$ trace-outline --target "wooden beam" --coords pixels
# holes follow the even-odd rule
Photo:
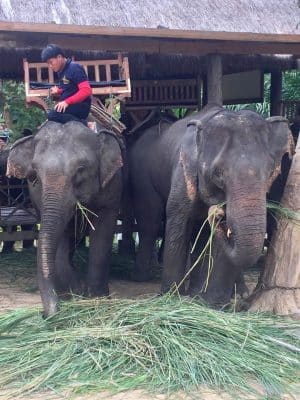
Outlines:
[[[38,239],[38,232],[36,231],[14,231],[10,233],[8,232],[0,232],[0,241],[12,241],[27,240],[31,240]]]
[[[47,43],[55,43],[67,49],[82,50],[112,51],[131,52],[155,53],[166,54],[203,55],[211,53],[226,54],[289,54],[300,55],[300,43],[287,43],[239,42],[209,40],[183,40],[146,38],[118,37],[96,37],[92,36],[88,37],[71,36],[56,34],[48,35]]]
[[[67,49],[82,50],[108,50],[113,51],[174,54],[197,55],[213,53],[226,54],[289,54],[300,55],[300,34],[291,35],[283,34],[265,34],[238,32],[211,32],[140,28],[122,28],[52,24],[41,24],[9,23],[0,21],[0,34],[8,40],[4,39],[0,42],[0,47],[9,47],[11,43],[15,43],[16,47],[40,48],[49,43],[56,43]]]
[[[299,34],[277,34],[263,33],[241,32],[208,31],[171,29],[147,28],[131,27],[94,26],[88,25],[62,24],[48,23],[28,23],[18,22],[0,21],[0,31],[30,32],[45,33],[55,33],[58,31],[62,34],[98,35],[127,37],[142,37],[176,39],[218,40],[237,41],[269,42],[282,43],[299,43]]]
[[[208,103],[213,103],[221,105],[223,104],[222,85],[222,60],[220,55],[215,54],[207,55],[207,99]]]

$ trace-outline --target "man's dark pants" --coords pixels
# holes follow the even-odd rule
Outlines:
[[[63,124],[72,121],[76,120],[74,121],[84,122],[84,124],[88,116],[90,109],[90,104],[86,103],[76,103],[78,104],[73,104],[68,106],[65,112],[58,112],[55,110],[51,110],[48,114],[48,120],[51,121],[58,122]]]

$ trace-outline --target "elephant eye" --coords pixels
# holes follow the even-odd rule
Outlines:
[[[211,178],[212,181],[218,188],[223,189],[224,184],[223,183],[223,174],[222,170],[218,167],[216,167],[213,171]]]
[[[82,165],[80,165],[77,169],[75,175],[74,174],[72,181],[73,179],[73,184],[77,185],[81,185],[85,180],[85,175],[84,173],[86,169],[86,166]]]

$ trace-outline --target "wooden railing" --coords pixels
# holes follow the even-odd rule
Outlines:
[[[135,109],[150,109],[161,105],[165,108],[176,107],[197,108],[200,102],[201,88],[201,83],[196,79],[176,79],[172,80],[141,80],[132,82],[132,97],[126,101],[126,108]]]

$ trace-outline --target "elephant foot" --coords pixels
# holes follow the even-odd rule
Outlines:
[[[55,289],[60,298],[67,299],[65,298],[69,298],[74,294],[79,295],[83,295],[84,289],[83,290],[83,285],[81,280],[74,277],[71,281],[67,282],[56,279],[55,284]]]
[[[199,299],[200,301],[204,302],[210,306],[217,309],[222,308],[230,303],[231,297],[228,293],[223,292],[219,290],[211,290],[207,289],[207,291],[204,291],[202,287],[200,288],[194,287],[190,287],[188,291],[189,296],[193,298]]]
[[[239,282],[241,283],[236,283],[236,285],[232,293],[232,296],[233,298],[237,296],[238,295],[241,299],[245,299],[245,298],[249,297],[250,291],[249,293],[249,289],[245,283],[246,282]]]
[[[53,296],[45,302],[42,299],[43,303],[43,312],[42,317],[45,319],[52,316],[57,313],[58,309],[58,298],[56,294],[56,292],[54,296]]]
[[[135,269],[130,276],[132,281],[139,282],[143,282],[148,281],[152,279],[152,274],[150,270],[141,270]]]

